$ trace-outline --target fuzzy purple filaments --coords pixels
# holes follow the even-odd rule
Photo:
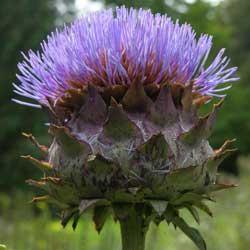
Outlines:
[[[224,96],[219,92],[230,87],[221,84],[238,80],[235,76],[236,68],[228,68],[229,60],[224,55],[224,49],[221,50],[209,66],[205,66],[208,57],[212,46],[212,36],[202,35],[197,39],[195,34],[190,25],[186,24],[181,25],[177,22],[173,22],[168,16],[159,14],[153,15],[150,10],[138,10],[121,7],[114,12],[110,9],[86,15],[72,24],[54,32],[41,45],[41,51],[37,52],[30,51],[24,57],[24,61],[18,64],[20,72],[17,77],[20,83],[14,85],[16,94],[36,100],[41,105],[48,105],[48,98],[55,101],[63,95],[66,90],[84,85],[91,84],[102,87],[114,85],[124,85],[128,86],[135,82],[145,85],[154,83],[161,85],[166,83],[187,85],[191,82],[195,91],[203,95],[218,96]],[[18,103],[34,106],[38,106],[17,100]]]

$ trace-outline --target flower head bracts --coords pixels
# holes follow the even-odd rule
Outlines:
[[[28,55],[24,55],[24,61],[18,65],[20,72],[17,77],[20,83],[15,85],[15,92],[19,95],[33,99],[43,105],[48,105],[48,98],[55,101],[64,94],[66,90],[73,88],[80,88],[85,85],[91,84],[102,87],[114,85],[131,85],[134,81],[145,85],[153,83],[160,85],[166,83],[188,85],[192,81],[194,90],[203,95],[221,96],[218,92],[226,88],[217,88],[218,85],[237,80],[234,76],[237,68],[227,68],[229,61],[224,55],[224,50],[220,51],[210,66],[204,67],[212,46],[212,36],[202,35],[198,40],[190,25],[186,24],[181,25],[177,22],[173,22],[169,17],[158,14],[153,15],[150,10],[138,10],[122,7],[116,9],[115,14],[111,9],[86,15],[69,26],[65,26],[62,31],[57,30],[53,33],[42,43],[40,52],[29,51]]]

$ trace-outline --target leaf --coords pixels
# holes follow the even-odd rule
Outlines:
[[[193,203],[193,207],[194,206],[198,208],[206,213],[210,216],[212,217],[213,215],[210,209],[204,202],[200,201],[197,201]]]
[[[42,161],[32,157],[33,156],[27,155],[26,156],[22,156],[20,157],[29,161],[35,166],[37,167],[42,171],[46,173],[51,173],[52,169],[52,165],[49,163],[45,161]]]
[[[81,217],[80,213],[75,213],[73,219],[72,227],[74,231],[75,230],[78,224],[79,218]]]
[[[166,211],[168,204],[168,202],[164,200],[151,200],[149,201],[152,206],[159,216],[160,216]]]
[[[181,140],[189,145],[193,145],[198,143],[204,139],[208,138],[210,135],[212,131],[212,129],[214,125],[216,116],[219,108],[222,106],[223,100],[216,104],[215,104],[211,113],[204,117],[200,118],[194,127],[180,135],[180,138]]]
[[[173,194],[179,193],[178,194],[178,198],[180,193],[186,190],[193,190],[197,188],[200,188],[200,186],[203,186],[205,172],[203,168],[194,166],[189,166],[191,167],[182,168],[175,170],[174,170],[167,175],[163,184],[162,187],[171,191],[169,195],[174,196]],[[173,197],[175,199],[176,197],[177,196]]]
[[[200,250],[205,250],[207,249],[206,244],[204,240],[198,230],[189,226],[183,219],[177,216],[176,216],[172,218],[172,222],[176,227],[180,228],[183,232],[184,233],[191,239]]]
[[[180,205],[187,202],[192,203],[194,203],[198,201],[198,202],[206,198],[202,196],[202,195],[190,192],[188,192],[184,194],[180,196],[180,197],[173,201],[171,203],[175,205]]]
[[[55,199],[55,198],[49,195],[45,195],[43,196],[33,197],[32,201],[31,201],[32,203],[45,202],[49,203],[54,204],[63,209],[67,208],[68,206],[68,205]]]
[[[99,233],[100,233],[105,223],[110,211],[110,208],[107,206],[96,206],[94,209],[93,218],[94,224],[95,222],[95,227],[98,232]]]
[[[30,179],[25,181],[27,182],[26,183],[29,185],[42,189],[48,192],[49,190],[49,188],[46,182],[47,181],[40,180],[42,181],[38,181]]]
[[[86,142],[82,140],[77,139],[70,131],[68,128],[62,126],[58,126],[51,124],[50,127],[49,132],[56,137],[55,138],[55,139],[51,146],[49,150],[51,155],[53,151],[58,149],[58,147],[62,149],[64,151],[59,153],[65,154],[64,158],[68,158],[69,157],[71,158],[80,157],[85,159],[92,151],[90,145]],[[58,154],[57,150],[55,153],[56,154]]]
[[[214,156],[209,159],[208,160],[206,163],[206,167],[208,171],[210,179],[210,183],[214,183],[216,179],[216,175],[218,170],[219,165],[221,164],[223,160],[229,156],[237,151],[237,149],[233,149],[227,148],[236,140],[227,140],[222,146],[222,147],[217,150],[214,151]]]
[[[187,204],[183,206],[190,212],[190,213],[198,224],[200,224],[200,219],[199,214],[196,208],[190,205]]]
[[[46,177],[42,178],[42,181],[45,181],[47,186],[48,186],[49,191],[48,191],[51,196],[57,200],[62,202],[66,204],[78,204],[80,201],[79,194],[79,190],[76,189],[73,183],[67,181],[63,181],[62,179],[54,177]]]
[[[23,132],[22,135],[26,138],[34,145],[43,153],[47,154],[48,153],[48,149],[45,145],[41,145],[32,134],[28,134]]]
[[[61,223],[63,227],[67,227],[66,226],[70,220],[76,212],[76,210],[74,209],[67,209],[63,211],[61,217]]]
[[[208,192],[213,192],[222,190],[227,189],[234,188],[238,186],[239,185],[234,184],[218,183],[214,183],[216,184],[212,184],[206,187],[205,191]]]
[[[0,250],[4,250],[8,248],[4,245],[2,244],[1,244],[0,245]]]

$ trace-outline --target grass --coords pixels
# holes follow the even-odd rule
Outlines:
[[[100,235],[94,230],[90,215],[84,216],[75,232],[69,226],[65,229],[62,228],[58,220],[54,217],[52,217],[46,204],[40,204],[35,208],[27,202],[31,198],[31,194],[25,194],[16,192],[14,197],[10,197],[5,194],[0,194],[0,245],[0,249],[5,249],[1,244],[6,245],[7,250],[111,250],[120,250],[121,248],[119,225],[109,219]],[[249,250],[250,242],[249,231],[250,233],[250,204],[249,200],[250,194],[250,159],[241,159],[240,165],[245,167],[241,172],[240,185],[238,188],[218,193],[215,197],[218,202],[210,204],[214,214],[214,218],[210,218],[201,212],[201,225],[195,225],[188,214],[183,211],[184,216],[192,225],[200,230],[204,237],[208,246],[208,250]],[[192,242],[178,230],[176,230],[171,226],[169,227],[166,223],[162,223],[158,228],[152,223],[147,238],[147,250],[175,250],[179,249],[194,250],[196,249]]]

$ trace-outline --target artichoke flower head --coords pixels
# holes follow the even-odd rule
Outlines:
[[[197,230],[191,227],[180,217],[179,210],[185,208],[192,214],[195,220],[199,223],[198,208],[212,215],[204,200],[210,200],[210,193],[233,186],[217,182],[217,168],[224,158],[235,150],[230,148],[232,141],[226,141],[220,149],[213,150],[208,141],[219,109],[222,103],[215,104],[213,109],[207,116],[199,117],[199,109],[215,96],[223,97],[223,91],[229,88],[225,83],[236,81],[235,73],[237,69],[228,67],[229,62],[222,49],[208,67],[206,62],[212,46],[212,37],[203,34],[199,38],[188,24],[181,25],[167,17],[158,14],[154,15],[148,10],[138,10],[121,7],[114,11],[106,10],[86,15],[70,25],[54,32],[42,43],[40,52],[29,51],[19,66],[18,84],[14,84],[16,94],[35,100],[40,105],[14,100],[19,103],[32,106],[39,106],[48,112],[50,119],[49,133],[53,136],[53,141],[49,148],[38,144],[32,135],[25,135],[31,140],[46,154],[42,161],[29,156],[23,156],[40,168],[45,174],[40,181],[28,180],[29,183],[45,190],[47,196],[34,198],[34,200],[47,200],[58,205],[62,211],[62,223],[64,227],[72,217],[74,229],[82,213],[91,208],[97,231],[100,231],[108,214],[113,213],[117,219],[126,219],[131,208],[135,207],[139,208],[146,226],[152,220],[158,224],[164,219],[178,227],[191,238],[200,249],[206,249],[205,243]]]

